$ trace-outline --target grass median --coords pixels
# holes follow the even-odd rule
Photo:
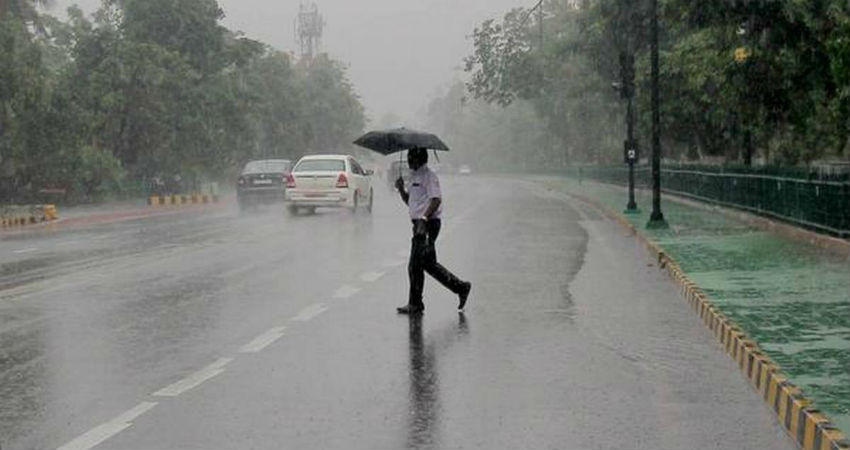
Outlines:
[[[651,208],[651,195],[638,191],[636,197],[641,213],[622,215],[659,245],[678,262],[687,275],[709,295],[711,302],[746,332],[798,387],[844,432],[850,431],[850,266],[846,258],[806,243],[761,230],[721,212],[662,199],[662,210],[671,227],[666,230],[647,230],[646,226]],[[628,200],[625,188],[589,182],[580,183],[570,178],[546,178],[545,183],[553,188],[591,198],[615,211],[623,211]]]

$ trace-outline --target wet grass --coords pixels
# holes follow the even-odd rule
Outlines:
[[[637,199],[642,213],[623,216],[646,233],[679,262],[682,268],[710,297],[712,302],[745,331],[819,407],[845,432],[850,431],[850,265],[847,260],[808,244],[759,230],[718,212],[662,200],[662,210],[671,227],[666,230],[646,230],[652,200],[647,193],[639,193]],[[624,208],[627,196],[623,188],[563,179],[547,181],[550,186],[572,191],[593,198],[618,211]]]

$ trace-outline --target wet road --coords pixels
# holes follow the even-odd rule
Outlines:
[[[0,449],[102,449],[554,448],[562,449],[795,448],[769,412],[638,243],[594,211],[527,179],[445,178],[445,223],[437,248],[442,263],[475,285],[465,314],[457,313],[455,296],[426,280],[426,313],[419,321],[394,314],[394,307],[405,303],[409,227],[402,204],[376,185],[377,202],[373,216],[336,211],[289,218],[277,210],[241,217],[234,208],[62,230],[0,236]]]

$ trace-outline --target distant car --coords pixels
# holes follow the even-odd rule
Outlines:
[[[386,179],[389,191],[395,191],[395,186],[396,180],[400,177],[406,182],[409,177],[409,169],[407,161],[396,160],[396,161],[391,162],[386,174],[387,175]]]
[[[244,167],[237,181],[237,198],[240,209],[244,211],[257,204],[282,202],[285,200],[286,178],[290,173],[292,165],[291,160],[281,159],[249,161]]]
[[[360,207],[371,213],[373,204],[372,171],[364,169],[351,155],[311,155],[301,158],[287,178],[286,185],[286,200],[289,213],[296,214],[300,208],[312,211],[319,207],[344,207],[356,212]]]
[[[461,165],[458,170],[459,175],[471,175],[472,171],[471,167],[468,165]]]

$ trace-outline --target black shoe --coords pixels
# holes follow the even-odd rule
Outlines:
[[[396,308],[399,314],[414,315],[423,313],[424,309],[424,305],[411,305],[409,304],[404,306]]]
[[[464,282],[462,286],[461,290],[459,294],[459,300],[458,309],[463,310],[467,301],[469,294],[471,290],[472,286],[470,282]]]

